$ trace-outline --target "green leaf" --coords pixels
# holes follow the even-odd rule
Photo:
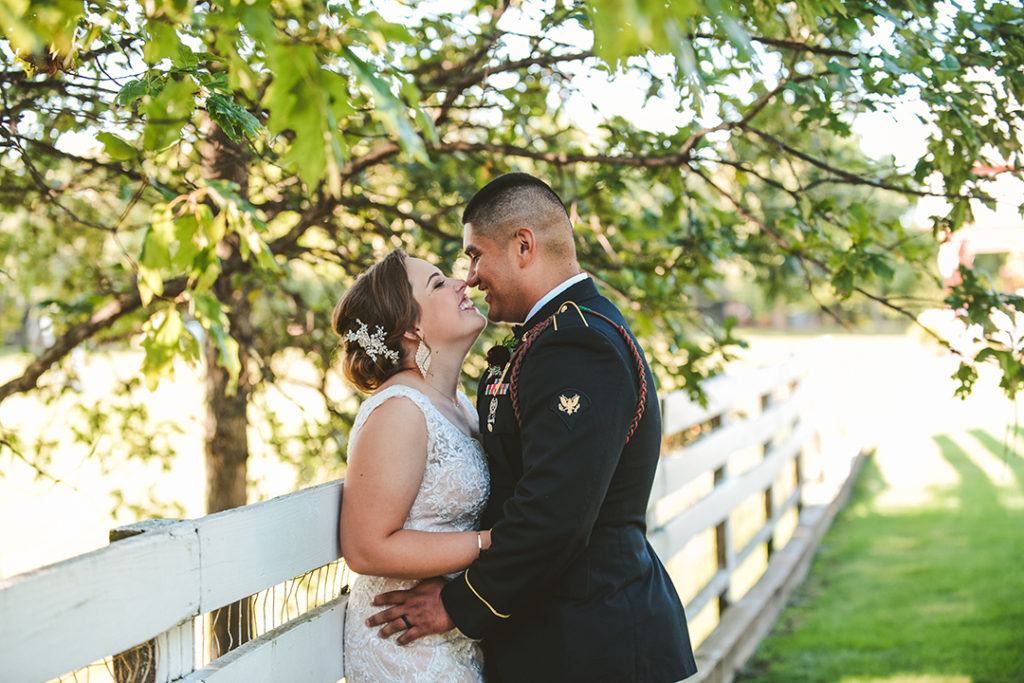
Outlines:
[[[969,396],[978,377],[978,373],[974,366],[961,362],[956,371],[952,376],[953,379],[957,380],[958,384],[954,391],[955,395],[964,401]]]
[[[991,357],[995,357],[997,354],[997,350],[990,347],[987,347],[980,350],[975,356],[975,361],[979,363],[984,361]]]
[[[159,296],[163,294],[163,270],[170,265],[170,252],[165,238],[161,235],[161,231],[151,226],[147,230],[143,239],[142,248],[138,262],[138,287],[143,305],[149,305],[154,296]]]
[[[370,90],[374,100],[374,115],[380,118],[391,131],[399,136],[403,149],[421,162],[428,162],[428,157],[422,140],[410,123],[408,109],[403,102],[394,95],[384,81],[346,46],[342,48],[342,53],[346,60],[351,64],[361,83]]]
[[[238,344],[226,331],[228,324],[228,320],[221,302],[213,296],[203,294],[193,297],[192,303],[194,315],[211,336],[218,348],[218,360],[221,366],[227,370],[235,388],[241,367],[238,352]]]
[[[30,4],[25,0],[20,2],[0,2],[0,26],[5,27],[6,31],[5,37],[10,43],[12,47],[28,54],[34,54],[40,52],[43,44],[41,38],[30,24],[22,19],[23,14]]]
[[[180,347],[179,340],[184,329],[181,317],[175,306],[171,305],[153,314],[143,326],[143,336],[141,343],[145,353],[141,369],[148,389],[154,391],[162,379],[173,378],[173,362],[178,354]]]
[[[238,141],[245,137],[254,138],[261,132],[262,127],[258,120],[244,108],[228,97],[217,93],[212,93],[207,97],[206,106],[211,117],[232,140]]]
[[[876,253],[867,252],[867,264],[873,274],[882,282],[888,282],[893,278],[894,272],[893,268],[889,264],[885,255]]]
[[[155,179],[150,179],[149,182],[150,186],[154,188],[161,196],[163,200],[167,202],[172,201],[178,196],[177,192],[168,187],[164,184]]]
[[[149,39],[146,43],[143,50],[143,57],[149,65],[157,65],[162,59],[180,57],[182,45],[172,24],[162,19],[152,18],[146,22],[146,30],[149,35]]]
[[[949,71],[960,71],[961,66],[955,55],[947,53],[939,64],[939,68]]]
[[[149,92],[149,84],[145,81],[135,79],[128,82],[121,88],[116,97],[116,100],[119,105],[125,105],[130,104]]]
[[[196,234],[198,230],[199,221],[195,215],[184,215],[174,221],[174,228],[171,261],[170,265],[176,272],[186,272],[191,270],[196,257],[201,249],[196,243]]]
[[[349,101],[348,84],[340,75],[322,68],[314,51],[307,46],[289,46],[272,51],[270,55],[275,76],[264,96],[263,104],[270,112],[267,127],[274,134],[290,131],[294,138],[285,156],[284,163],[295,166],[301,179],[310,187],[316,187],[326,174],[328,190],[335,196],[340,194],[340,170],[348,147],[341,134],[340,121],[354,111]]]
[[[845,84],[851,81],[854,77],[854,75],[846,66],[834,59],[829,61],[826,65],[827,70],[840,76],[841,80],[841,83]]]
[[[111,159],[119,161],[134,159],[139,156],[139,151],[132,145],[122,138],[112,133],[106,132],[101,132],[96,136],[99,141],[104,144],[104,148],[106,152]]]
[[[146,124],[143,135],[143,147],[147,150],[160,150],[179,140],[182,128],[190,119],[195,107],[194,96],[198,88],[193,78],[172,73],[166,79],[165,86],[154,96],[148,94],[144,100],[143,110],[146,116]]]

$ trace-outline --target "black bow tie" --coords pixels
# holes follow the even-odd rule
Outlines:
[[[512,334],[517,340],[521,340],[526,330],[525,325],[512,325],[511,330]]]

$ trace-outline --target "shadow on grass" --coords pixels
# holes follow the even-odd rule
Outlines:
[[[1019,450],[1021,446],[1021,439],[1024,435],[1024,428],[1016,427],[1008,430],[1002,441],[996,439],[992,434],[980,429],[969,430],[969,434],[990,453],[998,458],[1002,463],[1005,474],[1015,476],[1019,488],[1024,491],[1024,458]]]
[[[1015,451],[1000,459],[1013,474],[992,480],[978,463],[1004,452],[1002,440],[976,429],[967,440],[938,435],[933,439],[942,457],[957,471],[959,483],[938,490],[930,501],[913,509],[889,510],[876,503],[888,486],[873,459],[865,463],[851,499],[824,538],[806,581],[795,593],[772,633],[737,677],[737,681],[851,683],[855,681],[988,683],[1024,681],[1024,495],[1024,459]]]

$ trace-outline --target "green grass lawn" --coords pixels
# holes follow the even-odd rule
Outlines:
[[[876,461],[868,460],[851,499],[825,537],[805,583],[796,591],[773,631],[737,678],[742,681],[829,682],[970,683],[1024,681],[1024,457],[998,434],[976,429],[932,438],[938,454],[955,472],[954,480],[930,489],[927,500],[903,507],[879,504],[888,486]]]

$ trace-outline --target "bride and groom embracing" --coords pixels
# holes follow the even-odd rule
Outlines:
[[[432,264],[394,250],[359,277],[336,307],[331,324],[345,344],[344,373],[358,388],[371,394],[360,407],[351,433],[341,519],[342,550],[350,568],[359,574],[351,588],[345,627],[345,666],[348,683],[392,681],[532,681],[678,681],[695,672],[684,611],[666,571],[646,540],[645,514],[661,445],[661,416],[649,366],[619,311],[602,295],[577,263],[571,222],[562,201],[546,183],[525,173],[499,176],[476,193],[463,212],[464,248],[471,261],[467,281],[447,277]],[[474,407],[457,387],[464,358],[487,323],[466,296],[467,286],[484,291],[490,320],[516,323],[511,353],[490,353]]]

